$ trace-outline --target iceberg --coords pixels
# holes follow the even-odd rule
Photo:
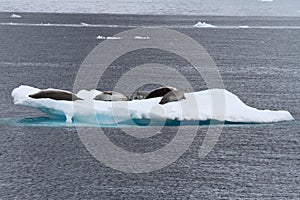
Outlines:
[[[107,36],[106,39],[111,40],[118,40],[123,38],[119,37]]]
[[[12,14],[11,16],[10,14],[10,18],[22,18],[22,16],[16,14]]]
[[[96,39],[101,39],[106,40],[104,39],[111,40],[116,40],[123,39],[121,37],[117,37],[109,36],[106,37],[101,35],[98,35]]]
[[[80,25],[85,26],[89,26],[90,24],[84,22],[80,22]]]
[[[200,28],[216,28],[217,26],[204,22],[200,22],[196,23],[193,27]]]
[[[104,36],[98,35],[96,39],[101,39],[105,40],[107,38]]]
[[[240,25],[242,26],[238,26],[238,28],[251,28],[249,26],[245,25]]]
[[[114,125],[118,124],[135,125],[139,122],[151,121],[151,124],[161,124],[167,121],[172,121],[176,122],[185,121],[204,121],[211,120],[224,121],[236,123],[266,123],[295,120],[288,111],[278,110],[280,111],[260,110],[246,105],[235,95],[224,89],[210,89],[197,92],[185,93],[186,99],[180,101],[170,102],[161,106],[159,103],[162,97],[149,99],[125,101],[117,101],[111,102],[94,100],[93,98],[102,92],[97,90],[81,90],[75,95],[83,100],[72,101],[60,100],[55,100],[47,98],[34,99],[28,95],[42,91],[40,89],[28,86],[22,85],[13,90],[11,94],[15,105],[29,106],[38,109],[54,118],[64,118],[66,123],[79,122],[103,125]],[[217,105],[213,105],[217,102],[213,98],[215,94],[222,95],[222,102]]]
[[[148,36],[135,36],[134,39],[142,39],[140,40],[146,39],[150,39],[150,37]]]

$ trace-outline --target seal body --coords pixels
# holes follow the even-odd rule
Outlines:
[[[47,98],[55,100],[64,100],[69,101],[82,100],[82,99],[78,97],[74,94],[70,92],[66,91],[58,90],[43,90],[39,92],[34,94],[29,95],[29,97],[36,99]]]
[[[150,92],[145,98],[146,99],[154,98],[158,97],[162,97],[168,93],[174,90],[176,90],[176,88],[168,86],[164,87],[160,87]]]
[[[105,91],[100,94],[94,97],[94,100],[107,101],[128,101],[128,97],[123,94],[119,93],[120,92],[110,91]]]
[[[186,98],[184,95],[184,91],[180,90],[173,90],[169,92],[165,95],[163,97],[159,103],[160,104],[162,105],[167,103],[170,102],[178,101],[183,99],[187,99]]]
[[[149,93],[149,92],[142,91],[138,91],[136,92],[132,95],[130,99],[132,100],[136,100],[145,99],[146,97]]]

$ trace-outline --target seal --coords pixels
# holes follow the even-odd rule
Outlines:
[[[178,101],[183,99],[187,99],[186,98],[184,95],[184,91],[182,90],[173,90],[169,92],[165,95],[163,97],[159,103],[160,104],[162,105],[167,103],[169,102]]]
[[[138,91],[136,92],[132,95],[130,99],[133,100],[139,100],[147,98],[145,97],[150,93],[148,92],[142,91]]]
[[[69,101],[82,100],[82,99],[78,97],[74,94],[70,92],[61,90],[43,90],[39,92],[36,92],[38,93],[27,95],[30,97],[36,99],[47,98],[55,100],[64,100]]]
[[[164,87],[160,87],[151,91],[145,98],[146,99],[154,98],[158,97],[162,97],[166,95],[168,93],[174,90],[178,90],[176,88],[168,86]]]
[[[100,94],[94,97],[94,100],[107,101],[128,101],[128,97],[123,94],[119,93],[120,92],[110,91],[105,91]]]

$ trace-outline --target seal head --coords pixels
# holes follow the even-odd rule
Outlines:
[[[165,95],[163,97],[159,103],[160,104],[162,105],[167,103],[170,102],[178,101],[183,99],[187,99],[186,98],[184,95],[184,91],[182,90],[173,90],[169,92]]]
[[[168,86],[164,87],[160,87],[156,89],[151,91],[145,98],[146,99],[154,98],[158,97],[162,97],[168,93],[174,90],[178,90],[176,88]]]

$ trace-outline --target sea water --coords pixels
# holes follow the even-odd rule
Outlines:
[[[75,77],[81,63],[88,54],[100,41],[95,38],[99,35],[110,36],[128,29],[124,27],[93,27],[13,26],[0,26],[0,69],[1,73],[0,84],[0,120],[8,120],[11,124],[0,123],[0,185],[1,189],[0,198],[126,198],[170,198],[174,197],[199,199],[204,198],[255,198],[268,199],[299,198],[300,137],[299,111],[300,87],[299,59],[300,45],[299,41],[300,29],[229,29],[205,29],[191,28],[201,20],[211,24],[222,25],[284,26],[289,25],[293,26],[300,21],[296,18],[278,18],[200,17],[168,16],[164,17],[152,16],[82,15],[23,14],[20,23],[61,23],[78,24],[82,22],[100,24],[134,24],[134,26],[171,24],[177,30],[193,38],[203,46],[213,58],[219,69],[226,89],[237,95],[248,105],[259,109],[288,110],[296,120],[286,123],[256,124],[232,126],[225,125],[216,145],[205,158],[199,158],[199,150],[209,126],[200,126],[194,140],[185,153],[176,161],[167,167],[149,173],[135,174],[122,172],[109,168],[90,154],[80,140],[75,127],[66,126],[60,121],[51,121],[41,112],[34,109],[13,105],[10,91],[22,84],[42,88],[48,87],[72,90]],[[132,52],[113,63],[103,76],[98,85],[100,90],[110,90],[119,78],[119,74],[143,62],[163,63],[176,69],[188,79],[196,91],[207,89],[205,83],[190,65],[180,58],[162,51],[144,50],[139,52]],[[105,134],[116,145],[128,151],[143,153],[160,149],[172,141],[177,131],[177,126],[164,128],[154,136],[149,138],[136,138],[120,131],[120,128],[112,127],[103,128]],[[9,14],[1,13],[1,22],[10,23]],[[187,28],[176,28],[177,24],[187,24]]]

